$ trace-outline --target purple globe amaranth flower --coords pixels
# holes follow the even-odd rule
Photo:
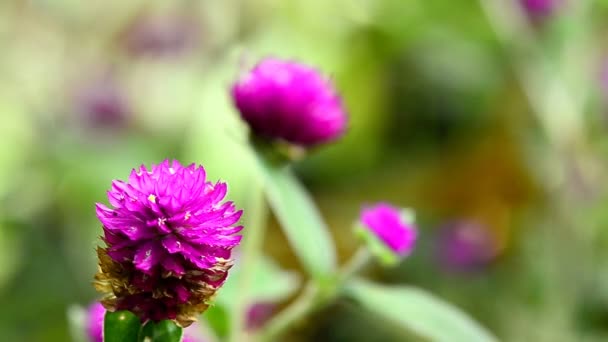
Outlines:
[[[405,216],[402,209],[398,208],[386,203],[379,203],[363,209],[361,215],[360,220],[364,227],[374,235],[389,249],[394,253],[401,257],[407,256],[413,250],[417,237],[417,231],[414,225]]]
[[[340,97],[329,80],[321,75],[314,68],[292,61],[286,61],[273,58],[267,58],[258,63],[251,71],[243,75],[240,79],[232,88],[232,95],[234,102],[242,117],[249,125],[253,133],[258,136],[273,139],[281,140],[300,146],[307,147],[335,140],[342,136],[345,131],[347,123],[347,116]]]
[[[139,170],[132,171],[127,182],[115,180],[107,194],[113,209],[97,203],[97,215],[103,225],[105,248],[97,247],[100,270],[95,277],[96,289],[106,294],[101,303],[109,310],[129,310],[137,315],[142,321],[172,319],[184,328],[196,320],[196,316],[207,309],[210,299],[223,284],[232,265],[231,250],[240,243],[241,236],[235,235],[243,226],[235,226],[243,211],[237,211],[232,202],[222,202],[227,192],[227,185],[221,182],[213,183],[207,181],[204,168],[195,164],[185,167],[176,161],[152,165],[151,170],[142,165]]]
[[[87,310],[86,325],[86,331],[89,341],[94,342],[103,342],[103,326],[106,310],[100,302],[95,302],[89,306]]]
[[[104,319],[106,310],[101,303],[95,302],[88,307],[86,320],[87,324],[86,328],[87,332],[88,341],[93,342],[103,342],[103,335]],[[182,342],[202,342],[205,340],[201,336],[198,325],[195,323],[184,330],[183,335]]]

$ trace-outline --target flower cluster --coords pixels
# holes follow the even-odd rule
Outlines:
[[[137,315],[142,321],[172,319],[185,328],[196,320],[196,316],[207,309],[209,301],[224,282],[232,265],[231,250],[239,244],[241,237],[236,235],[243,227],[236,225],[243,211],[236,211],[233,202],[223,202],[228,187],[222,182],[212,183],[207,181],[204,168],[195,164],[185,167],[176,161],[166,161],[149,169],[144,166],[132,171],[127,182],[115,180],[107,194],[112,208],[97,203],[97,215],[103,225],[105,248],[98,247],[99,271],[95,277],[95,285],[98,291],[106,293],[102,303],[109,310],[129,310]]]
[[[343,134],[346,128],[347,117],[340,98],[330,81],[322,76],[313,68],[296,62],[267,58],[258,63],[249,73],[244,74],[241,78],[232,88],[232,94],[234,102],[242,117],[249,125],[253,133],[258,136],[273,140],[281,140],[298,146],[307,147],[335,140]]]

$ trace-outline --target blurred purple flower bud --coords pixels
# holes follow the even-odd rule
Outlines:
[[[199,27],[198,22],[194,17],[187,15],[172,13],[174,14],[150,14],[144,15],[136,19],[132,26],[128,28],[124,38],[125,42],[126,48],[130,54],[136,57],[153,57],[158,58],[171,57],[175,57],[187,54],[196,48],[199,40]]]
[[[87,311],[86,328],[87,336],[91,342],[103,342],[103,324],[106,310],[100,302],[95,302],[89,306]]]
[[[446,225],[440,230],[436,247],[436,251],[439,262],[447,271],[460,272],[473,272],[482,270],[496,257],[496,242],[490,231],[484,226],[472,221],[456,221]]]
[[[393,252],[401,257],[407,256],[414,248],[417,237],[417,232],[416,227],[405,218],[400,208],[394,207],[386,203],[379,203],[373,206],[365,208],[362,211],[360,220],[364,227],[371,232]]]
[[[243,75],[240,79],[232,88],[232,95],[234,102],[242,117],[249,125],[254,134],[261,137],[286,141],[293,144],[306,147],[329,142],[337,139],[343,135],[346,129],[347,121],[347,116],[341,100],[332,83],[315,69],[300,63],[271,58],[267,58],[258,63],[251,71]]]
[[[131,111],[126,93],[117,80],[108,71],[98,75],[94,75],[85,81],[80,83],[74,91],[73,101],[74,103],[74,110],[78,116],[92,128],[119,128],[125,124],[129,116]]]
[[[559,0],[520,0],[520,2],[526,12],[530,17],[535,18],[545,17],[551,15],[559,5]]]
[[[264,326],[264,325],[272,316],[277,308],[277,306],[275,303],[265,302],[254,303],[254,304],[250,306],[247,312],[246,323],[246,329],[250,331],[254,331]]]
[[[608,95],[608,58],[599,68],[600,85],[602,89],[604,96]]]

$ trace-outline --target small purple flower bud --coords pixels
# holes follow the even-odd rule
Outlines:
[[[106,295],[102,303],[109,310],[130,310],[144,322],[148,320],[158,321],[168,319],[176,320],[183,328],[190,325],[200,313],[206,310],[213,295],[223,284],[233,263],[230,251],[240,243],[241,236],[235,234],[242,230],[242,226],[235,226],[241,217],[242,211],[236,209],[232,202],[223,202],[228,186],[223,182],[212,183],[207,181],[204,167],[193,164],[185,167],[178,162],[167,160],[158,165],[152,165],[150,171],[144,166],[132,171],[127,182],[114,180],[107,196],[112,207],[97,203],[96,208],[98,217],[103,225],[105,248],[98,247],[99,271],[95,277],[95,288]]]
[[[198,22],[195,17],[187,15],[172,13],[174,14],[146,14],[136,19],[125,35],[125,42],[126,48],[131,55],[137,57],[169,58],[182,56],[196,48],[199,38],[199,31]]]
[[[254,134],[263,138],[282,140],[299,146],[308,147],[336,140],[344,134],[347,123],[347,116],[341,100],[330,80],[322,76],[314,69],[306,65],[291,61],[287,61],[271,58],[267,58],[258,63],[251,71],[243,75],[240,79],[232,88],[232,95],[234,102],[242,117],[249,125]]]
[[[536,18],[545,17],[551,15],[558,6],[559,2],[558,0],[520,0],[521,4],[527,13],[531,18]]]
[[[440,231],[436,246],[439,262],[447,271],[458,272],[473,272],[481,270],[492,261],[496,254],[496,243],[490,231],[482,225],[472,221],[457,221],[445,225]]]
[[[90,342],[103,342],[103,326],[106,309],[99,302],[95,302],[89,306],[87,310],[86,324],[86,328],[87,336]]]
[[[250,331],[254,331],[264,326],[264,325],[272,316],[275,312],[277,308],[277,304],[270,302],[259,302],[251,305],[247,311],[246,320],[246,329]]]
[[[73,109],[76,113],[86,124],[92,128],[119,128],[124,125],[130,114],[129,102],[126,93],[117,80],[110,72],[105,72],[98,75],[93,75],[88,79],[80,83],[75,90],[72,98],[73,104]]]
[[[413,250],[417,236],[417,231],[414,225],[407,220],[401,209],[392,206],[386,203],[379,203],[373,206],[365,208],[362,211],[360,220],[364,227],[374,234],[389,249],[394,253],[401,257],[407,256]]]

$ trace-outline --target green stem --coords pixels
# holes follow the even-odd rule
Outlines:
[[[309,281],[300,295],[295,301],[269,322],[260,336],[260,341],[272,341],[289,327],[292,323],[296,322],[313,310],[316,306],[320,292],[316,283]]]
[[[300,320],[311,312],[323,306],[336,298],[342,288],[343,284],[351,277],[366,267],[371,259],[371,255],[366,247],[361,247],[342,267],[336,279],[336,284],[326,289],[322,289],[316,281],[309,280],[297,299],[268,323],[261,334],[259,336],[261,341],[273,341],[290,327],[294,323]]]
[[[254,190],[250,192],[251,194],[247,208],[247,217],[246,224],[243,235],[243,241],[241,245],[241,253],[239,261],[240,276],[237,288],[235,303],[232,311],[231,320],[232,318],[229,340],[235,342],[245,342],[248,338],[245,331],[246,312],[251,303],[250,292],[251,285],[254,276],[253,272],[256,268],[256,264],[259,260],[261,253],[266,227],[266,209],[263,192],[260,185],[258,183]]]
[[[342,283],[354,275],[358,273],[367,267],[372,259],[372,256],[368,248],[364,247],[360,247],[350,259],[343,266],[340,272],[340,283]]]

